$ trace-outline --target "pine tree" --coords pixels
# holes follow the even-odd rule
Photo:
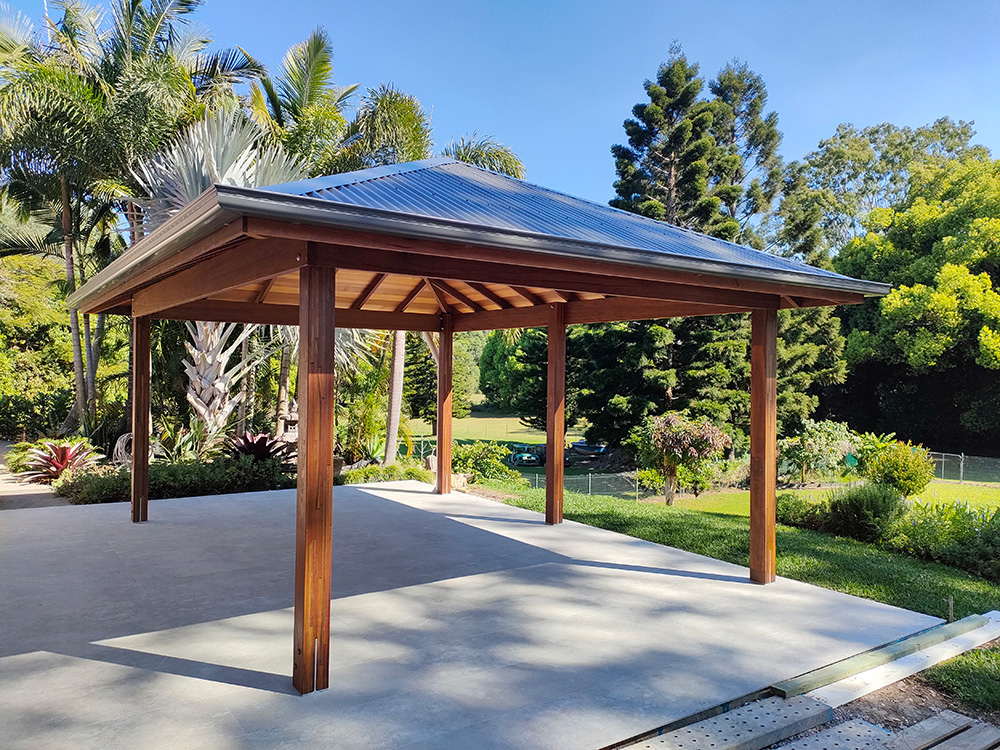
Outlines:
[[[635,104],[632,117],[623,123],[629,144],[612,146],[618,178],[614,186],[618,197],[610,202],[612,206],[687,228],[693,228],[727,239],[733,238],[740,228],[720,214],[721,200],[710,193],[709,180],[718,151],[712,132],[713,108],[711,104],[699,99],[704,83],[698,76],[698,65],[689,64],[678,46],[673,46],[669,61],[660,66],[655,81],[646,80],[644,87],[650,102]]]

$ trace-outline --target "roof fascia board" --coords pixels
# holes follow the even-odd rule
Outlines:
[[[81,309],[87,301],[103,294],[112,286],[145,269],[162,261],[191,244],[213,233],[240,217],[220,207],[214,187],[208,189],[193,202],[179,211],[154,231],[136,243],[67,298],[67,305],[71,308]]]

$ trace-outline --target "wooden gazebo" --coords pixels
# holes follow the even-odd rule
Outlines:
[[[564,436],[565,326],[571,324],[747,312],[752,314],[750,579],[763,584],[775,578],[776,388],[777,313],[778,309],[855,303],[888,292],[887,285],[860,281],[572,197],[448,159],[434,159],[257,189],[216,185],[149,235],[71,296],[69,304],[87,313],[108,312],[132,316],[134,346],[132,521],[147,520],[150,412],[150,320],[154,318],[296,325],[300,326],[298,477],[295,580],[294,685],[302,694],[328,686],[330,621],[335,378],[334,327],[437,332],[439,339],[437,493],[450,493],[453,332],[547,325],[549,334],[547,448],[549,457],[562,456]],[[546,462],[546,523],[562,521],[563,462]]]

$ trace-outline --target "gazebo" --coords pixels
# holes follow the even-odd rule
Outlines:
[[[750,578],[764,585],[775,578],[776,386],[777,310],[856,303],[889,290],[888,285],[849,278],[443,158],[372,169],[256,189],[216,185],[122,255],[69,298],[69,305],[88,313],[105,312],[131,316],[133,324],[133,452],[131,510],[133,522],[147,521],[150,414],[150,322],[153,318],[293,325],[300,326],[298,479],[296,525],[293,684],[301,694],[328,687],[329,662],[335,385],[334,327],[433,332],[439,334],[437,493],[451,490],[452,341],[454,332],[540,326],[548,327],[547,455],[560,457],[564,449],[565,328],[570,324],[751,312],[751,455]],[[546,461],[546,524],[562,522],[563,461]]]

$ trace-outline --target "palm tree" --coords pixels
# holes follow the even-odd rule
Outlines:
[[[261,67],[240,49],[208,54],[210,40],[191,31],[186,22],[197,3],[132,0],[119,0],[112,8],[110,25],[104,25],[104,14],[96,8],[67,0],[60,3],[62,18],[58,23],[49,23],[44,43],[22,15],[0,19],[0,137],[5,157],[3,190],[14,190],[33,207],[46,202],[58,204],[68,292],[75,290],[81,267],[81,216],[96,203],[112,204],[97,211],[106,216],[117,208],[112,198],[133,182],[132,171],[138,162],[161,147],[182,127],[219,100],[233,99],[232,83],[258,76]],[[78,311],[70,310],[76,391],[75,417],[87,423],[87,373],[95,373],[99,348],[88,348],[86,371]],[[132,242],[139,238],[137,216],[128,211]]]

